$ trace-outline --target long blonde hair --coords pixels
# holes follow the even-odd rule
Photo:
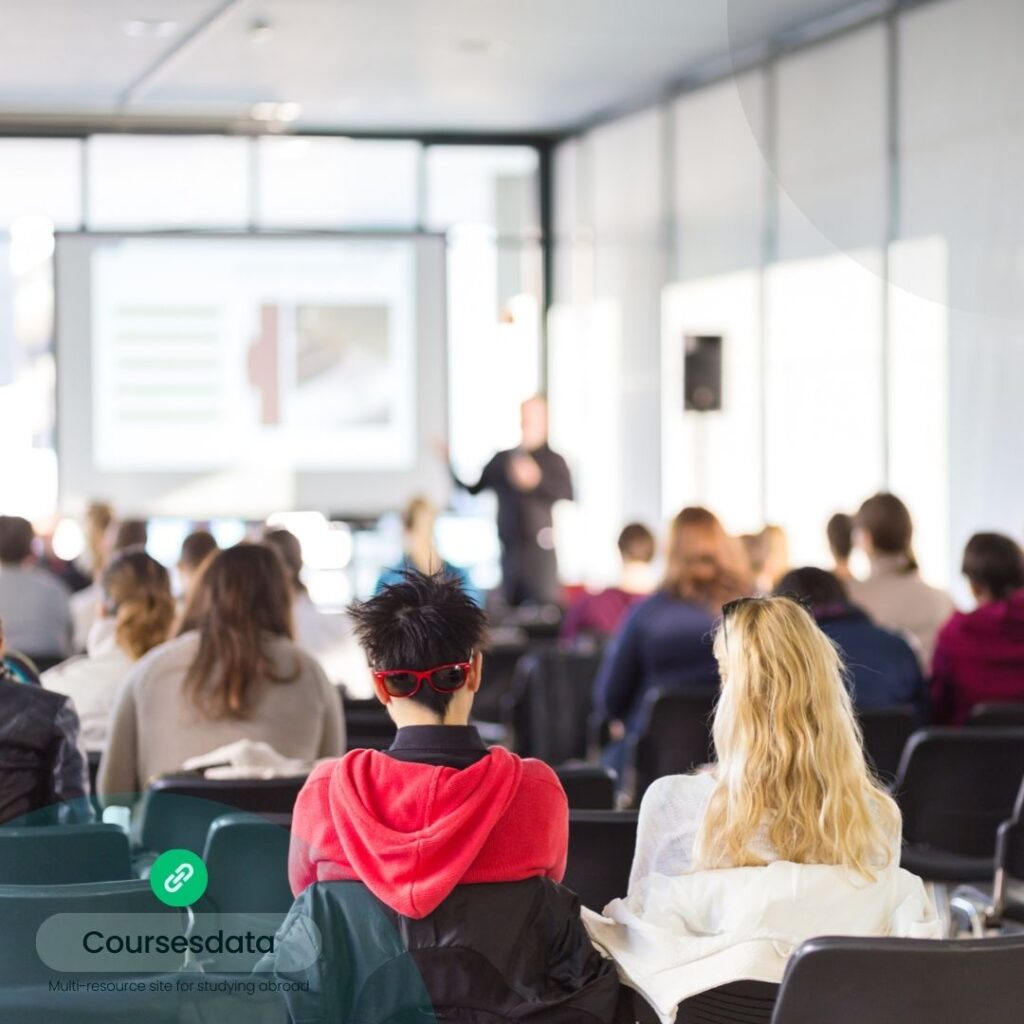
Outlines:
[[[798,863],[844,866],[869,879],[892,859],[893,839],[900,830],[900,811],[868,769],[839,654],[808,613],[789,597],[751,599],[727,610],[713,644],[722,682],[713,731],[718,760],[715,786],[697,837],[695,863],[700,868],[753,866],[765,862],[751,846],[762,838],[778,859]]]

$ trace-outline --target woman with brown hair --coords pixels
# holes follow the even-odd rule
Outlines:
[[[244,544],[217,553],[205,568],[186,613],[186,628],[178,637],[143,659],[134,669],[121,692],[112,723],[110,741],[98,775],[101,795],[131,798],[157,776],[179,770],[185,761],[242,739],[265,742],[286,758],[308,761],[344,753],[344,731],[339,698],[316,661],[293,642],[290,594],[280,558],[264,546]]]
[[[110,715],[119,689],[135,663],[153,648],[165,642],[170,636],[175,610],[166,568],[139,548],[118,553],[108,564],[99,578],[98,619],[89,634],[86,654],[72,659],[44,673],[41,679],[44,687],[72,698],[79,713],[83,746],[88,751],[102,751],[106,746]]]
[[[644,698],[649,691],[661,688],[714,693],[719,678],[709,639],[724,603],[751,592],[754,583],[740,542],[727,533],[715,515],[702,507],[686,507],[679,513],[671,525],[665,578],[657,593],[633,608],[607,649],[595,685],[595,705],[610,720],[623,722],[627,739],[637,729]],[[605,759],[615,767],[621,767],[621,743],[607,750]]]

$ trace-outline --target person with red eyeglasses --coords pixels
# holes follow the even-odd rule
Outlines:
[[[516,881],[539,876],[560,882],[565,870],[568,834],[568,799],[552,769],[541,761],[521,758],[499,746],[488,748],[469,719],[475,695],[481,684],[486,617],[453,577],[408,571],[402,579],[351,610],[357,634],[371,664],[376,694],[398,727],[393,744],[385,751],[357,750],[317,766],[300,793],[294,809],[288,877],[296,896],[316,881],[355,880],[363,882],[377,898],[405,917],[420,919],[432,913],[460,884]]]

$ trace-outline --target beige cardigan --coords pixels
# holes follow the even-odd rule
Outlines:
[[[241,739],[266,742],[282,755],[306,761],[342,755],[345,748],[345,733],[339,696],[316,661],[292,642],[278,637],[266,637],[276,676],[289,676],[298,668],[298,675],[289,682],[268,684],[245,719],[208,719],[183,695],[184,678],[198,650],[199,634],[192,631],[152,650],[134,666],[121,688],[115,703],[107,749],[100,766],[98,790],[108,803],[132,803],[154,777],[179,770],[184,761]]]

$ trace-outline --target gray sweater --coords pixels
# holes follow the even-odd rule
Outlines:
[[[184,678],[199,648],[199,634],[191,631],[152,650],[136,664],[124,682],[115,701],[107,749],[101,763],[97,786],[102,796],[118,795],[115,803],[132,802],[154,777],[180,770],[184,761],[241,739],[266,742],[284,756],[309,761],[344,754],[345,736],[339,695],[315,660],[291,641],[270,635],[266,638],[275,676],[287,677],[299,670],[292,681],[267,684],[252,702],[250,715],[244,718],[207,719],[183,691]]]

